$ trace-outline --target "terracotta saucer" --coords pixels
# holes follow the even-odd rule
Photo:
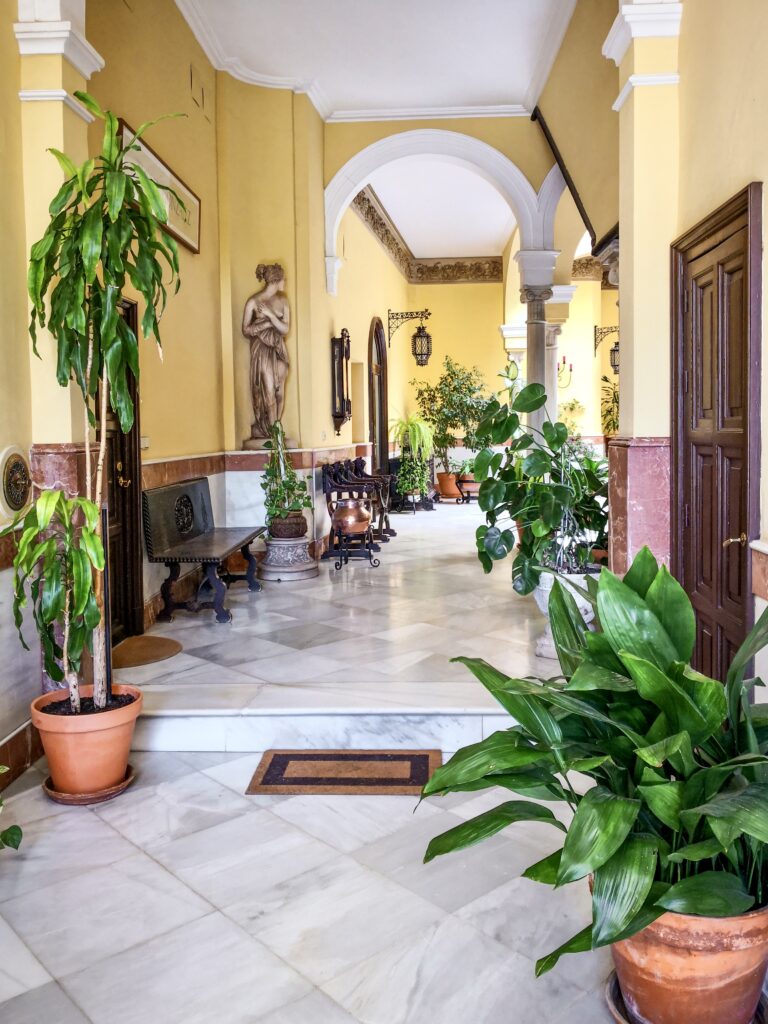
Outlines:
[[[622,997],[616,973],[614,970],[608,979],[605,990],[606,1002],[611,1013],[617,1024],[634,1024],[627,1011]],[[768,1024],[768,1000],[764,994],[761,998],[752,1024]]]
[[[46,795],[53,801],[61,804],[77,806],[88,805],[109,801],[119,795],[132,784],[136,777],[133,767],[129,764],[126,771],[126,776],[119,784],[104,790],[92,793],[72,794],[60,792],[55,790],[50,776],[43,782],[42,787]]]

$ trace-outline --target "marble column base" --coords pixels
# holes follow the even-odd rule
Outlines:
[[[259,567],[259,577],[266,581],[282,581],[287,582],[316,577],[319,573],[319,566],[309,552],[310,541],[306,538],[288,539],[265,537],[266,555]]]
[[[649,547],[659,562],[669,563],[671,539],[671,462],[670,439],[666,437],[637,437],[633,438],[613,438],[608,443],[610,531],[610,564],[612,571],[620,575],[626,572],[636,553],[645,545]]]

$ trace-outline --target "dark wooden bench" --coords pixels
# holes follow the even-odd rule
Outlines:
[[[234,581],[246,581],[250,591],[262,590],[256,576],[257,563],[250,549],[251,542],[265,533],[266,527],[250,528],[241,527],[225,528],[215,526],[211,502],[208,478],[197,478],[144,491],[142,496],[144,529],[149,561],[164,563],[170,572],[160,588],[164,604],[158,616],[159,621],[172,621],[174,609],[181,608],[195,612],[213,607],[218,622],[230,622],[232,617],[224,602],[227,589]],[[194,600],[176,603],[173,597],[173,585],[179,578],[182,564],[195,564],[203,567],[204,577]],[[247,563],[247,572],[231,573],[226,569],[225,560],[237,551],[241,552]]]

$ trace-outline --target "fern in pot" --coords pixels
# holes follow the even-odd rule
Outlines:
[[[30,332],[35,352],[38,328],[46,327],[56,343],[56,376],[61,387],[75,387],[83,399],[85,450],[84,495],[72,496],[57,490],[43,490],[32,508],[4,530],[18,538],[14,566],[14,616],[20,632],[25,609],[29,608],[41,641],[44,668],[52,681],[66,687],[40,696],[32,704],[32,721],[40,731],[52,776],[51,796],[67,801],[100,800],[124,783],[133,725],[141,709],[141,691],[125,686],[108,687],[101,508],[104,498],[108,406],[112,407],[123,431],[130,431],[135,417],[129,379],[139,374],[138,340],[119,310],[127,289],[143,300],[142,332],[160,344],[158,322],[166,303],[168,286],[179,287],[177,246],[167,231],[167,193],[130,159],[140,137],[153,122],[147,122],[124,144],[120,138],[117,118],[86,93],[76,93],[80,102],[105,123],[101,153],[78,166],[58,150],[52,150],[66,178],[50,205],[50,221],[44,235],[31,249],[27,284],[32,305]],[[85,661],[91,661],[93,685],[82,685]],[[90,430],[97,427],[99,440],[94,460]]]
[[[556,581],[550,597],[550,615],[560,663],[560,675],[550,679],[510,678],[481,659],[459,658],[512,717],[511,727],[460,751],[434,773],[424,789],[424,796],[497,787],[513,798],[432,840],[425,860],[466,848],[520,821],[544,822],[552,827],[554,851],[524,871],[524,877],[546,885],[592,885],[592,919],[536,962],[537,975],[552,969],[563,954],[611,946],[626,1010],[633,1021],[657,1024],[748,1024],[753,1020],[768,966],[768,707],[750,703],[752,688],[762,682],[745,676],[754,656],[768,641],[768,611],[763,614],[733,658],[725,681],[709,678],[689,666],[696,644],[696,619],[686,592],[648,550],[643,548],[622,580],[604,568],[583,592],[595,615],[590,629],[569,591]],[[565,809],[558,817],[549,803]]]
[[[434,450],[434,433],[432,427],[421,417],[415,414],[394,421],[391,428],[391,435],[394,442],[400,449],[400,467],[397,474],[396,489],[402,499],[410,495],[414,500],[414,512],[416,496],[422,497],[428,492],[430,481],[430,459]]]

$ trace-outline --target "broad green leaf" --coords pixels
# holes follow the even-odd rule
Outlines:
[[[688,732],[694,745],[701,742],[710,736],[714,730],[711,725],[685,690],[650,661],[621,650],[619,654],[636,683],[638,693],[645,699],[656,705],[666,716],[670,728],[675,732]]]
[[[494,453],[492,449],[486,448],[477,454],[474,461],[474,476],[477,481],[482,481],[486,478]]]
[[[702,860],[714,858],[725,851],[721,841],[715,837],[685,846],[667,856],[667,860],[673,863],[681,863],[685,861],[698,862]]]
[[[618,692],[627,692],[635,690],[635,684],[630,678],[584,660],[577,668],[567,684],[566,691],[583,692],[598,690]]]
[[[726,917],[737,916],[749,910],[754,904],[754,897],[747,893],[742,882],[737,876],[721,871],[707,871],[684,879],[672,885],[666,893],[657,900],[657,905],[677,913],[713,917]]]
[[[506,769],[522,767],[544,760],[550,755],[547,749],[540,750],[519,744],[520,735],[510,732],[498,731],[481,741],[463,748],[451,757],[444,765],[437,768],[423,788],[422,793],[424,797],[458,785],[473,781],[495,772],[502,772]]]
[[[685,749],[686,757],[691,750],[690,735],[683,731],[666,737],[662,740],[650,745],[636,749],[636,754],[651,767],[660,767],[674,755]],[[697,766],[694,761],[694,771]]]
[[[768,608],[766,608],[734,656],[727,674],[726,687],[729,719],[734,735],[738,734],[739,717],[744,674],[749,663],[752,659],[768,642]]]
[[[675,831],[679,830],[684,784],[680,781],[669,781],[642,785],[638,786],[638,791],[654,815],[667,826]]]
[[[557,879],[557,874],[559,867],[562,853],[562,849],[558,849],[546,857],[530,866],[523,872],[522,877],[545,884],[555,886]]]
[[[103,570],[104,566],[104,552],[102,543],[99,537],[86,528],[81,531],[80,545],[82,549],[87,555],[92,565],[98,570]]]
[[[635,557],[630,568],[623,578],[623,582],[644,599],[659,570],[658,563],[648,547],[644,546]]]
[[[703,814],[710,818],[721,819],[748,835],[763,843],[768,843],[768,785],[752,784],[738,792],[722,791],[704,804],[682,811],[681,818],[691,829]]]
[[[20,846],[22,838],[22,831],[19,825],[12,825],[0,832],[0,845],[18,850]]]
[[[592,926],[591,924],[572,937],[551,953],[537,960],[535,971],[536,977],[540,977],[552,969],[557,963],[561,956],[568,953],[585,952],[592,949]]]
[[[79,243],[80,250],[82,255],[85,279],[88,285],[93,283],[101,252],[103,225],[100,205],[96,203],[88,209],[83,219]]]
[[[551,810],[528,801],[509,801],[495,808],[467,821],[432,839],[428,846],[424,859],[425,864],[439,856],[469,847],[486,839],[512,824],[521,821],[534,821],[548,823],[565,832],[565,827],[555,817]]]
[[[523,461],[522,466],[523,471],[527,476],[534,477],[545,477],[550,471],[552,467],[552,462],[550,457],[543,451],[536,449],[529,454]]]
[[[678,658],[677,650],[663,626],[641,598],[607,569],[603,569],[600,576],[597,602],[600,623],[615,652],[625,651],[652,664],[664,671]]]
[[[688,663],[693,655],[696,635],[696,622],[693,608],[687,594],[677,580],[672,577],[666,566],[662,565],[645,596],[646,603],[664,628],[675,645],[681,661]]]
[[[629,924],[613,941],[621,941],[637,933],[663,915],[664,909],[656,905],[657,900],[669,890],[669,883],[656,881],[652,885],[645,904]]]
[[[617,674],[629,678],[628,672],[611,645],[607,636],[603,633],[588,632],[585,637],[585,660]]]
[[[580,801],[565,840],[557,884],[562,885],[584,877],[608,861],[622,844],[633,827],[641,806],[640,801],[616,795],[604,787],[596,786],[585,794]]]
[[[67,180],[77,177],[77,168],[73,161],[65,154],[59,150],[49,146],[48,150],[56,158]]]
[[[579,611],[575,600],[559,580],[555,580],[549,598],[548,606],[551,628],[561,668],[566,677],[572,676],[582,661],[580,654],[584,641],[584,635],[587,631],[587,627]]]
[[[162,223],[166,223],[168,218],[168,210],[160,192],[156,184],[147,174],[139,164],[135,163],[130,165],[137,178],[141,189],[149,204],[153,215]]]
[[[702,768],[686,780],[683,803],[685,808],[692,808],[713,798],[726,783],[728,779],[738,771],[759,765],[763,766],[768,764],[768,759],[763,755],[744,754],[709,768]]]
[[[101,119],[105,119],[105,113],[98,103],[91,95],[84,91],[80,90],[75,90],[74,95],[93,115]]]
[[[105,178],[105,187],[108,203],[108,213],[110,220],[114,223],[117,219],[122,208],[128,179],[126,175],[121,171],[107,171]]]
[[[654,840],[644,836],[629,836],[610,859],[595,870],[593,885],[593,946],[605,945],[614,941],[637,915],[643,907],[654,878],[658,853]]]
[[[543,407],[546,403],[547,398],[545,389],[542,384],[532,383],[523,388],[515,397],[512,403],[512,408],[515,412],[522,413],[529,413],[537,410]]]
[[[61,490],[45,490],[40,495],[35,504],[36,508],[37,522],[37,529],[41,531],[47,529],[51,521],[51,519],[62,496]]]
[[[112,165],[117,158],[119,147],[117,136],[118,130],[118,123],[117,118],[109,111],[105,111],[105,129],[103,137],[102,150],[102,156]]]

